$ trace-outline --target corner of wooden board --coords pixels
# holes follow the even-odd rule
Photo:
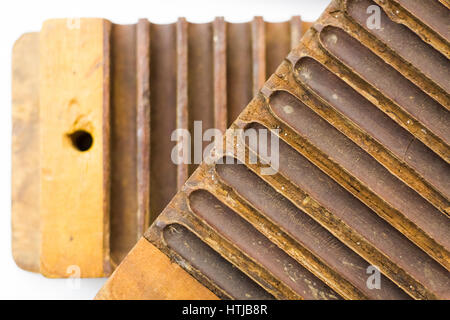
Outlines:
[[[96,300],[216,300],[219,298],[201,284],[177,264],[173,262],[163,253],[147,240],[142,237],[122,262],[95,297]]]

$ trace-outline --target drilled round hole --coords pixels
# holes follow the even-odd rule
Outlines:
[[[79,130],[69,135],[70,138],[74,147],[78,150],[83,152],[89,150],[91,147],[93,143],[93,139],[92,135],[88,132],[83,130]]]

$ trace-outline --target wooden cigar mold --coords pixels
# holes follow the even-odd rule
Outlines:
[[[190,299],[194,293],[198,298],[247,299],[450,299],[450,203],[450,113],[450,62],[449,3],[445,0],[334,0],[320,18],[309,30],[230,127],[224,140],[231,147],[246,146],[245,156],[230,148],[213,150],[208,161],[199,166],[98,293],[97,299],[173,299]],[[260,155],[257,164],[248,160],[256,151],[241,134],[238,139],[231,139],[235,129],[260,133],[265,127],[280,137],[278,170],[272,175],[262,174],[268,160]],[[381,271],[379,288],[369,287],[368,281],[370,266]],[[152,259],[162,253],[166,256],[167,269],[155,267]],[[207,291],[180,289],[180,281],[193,287],[202,284]],[[253,66],[263,62],[264,58],[253,56]],[[182,273],[181,277],[171,281],[172,272]]]
[[[299,43],[301,36],[311,25],[296,17],[287,22],[269,23],[258,17],[248,23],[229,23],[218,17],[212,23],[192,24],[181,18],[175,23],[160,26],[143,19],[132,25],[117,25],[103,19],[66,19],[46,21],[40,32],[25,34],[15,44],[13,53],[12,230],[12,250],[15,261],[23,269],[41,273],[49,277],[65,277],[78,275],[82,277],[102,277],[110,274],[195,169],[196,165],[174,165],[170,155],[176,142],[171,140],[172,132],[177,128],[192,130],[194,120],[201,120],[205,129],[216,127],[224,131],[239,114],[292,48]],[[185,271],[181,269],[175,272],[178,276]]]

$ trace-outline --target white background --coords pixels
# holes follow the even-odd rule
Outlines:
[[[141,1],[132,0],[112,1],[79,0],[75,1],[51,1],[47,0],[31,1],[3,1],[0,14],[0,89],[0,207],[0,299],[92,299],[106,279],[83,279],[79,289],[73,290],[66,279],[47,279],[40,275],[20,270],[14,263],[11,252],[11,187],[11,51],[14,42],[22,33],[39,31],[43,21],[50,18],[85,17],[100,17],[108,19],[115,23],[131,24],[136,23],[139,18],[147,18],[154,23],[173,23],[179,16],[184,16],[191,22],[209,22],[216,16],[224,16],[228,22],[248,22],[254,15],[259,15],[272,22],[288,20],[292,15],[301,15],[303,20],[314,21],[327,6],[329,0],[187,0]]]

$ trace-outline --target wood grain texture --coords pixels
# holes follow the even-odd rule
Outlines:
[[[137,25],[137,54],[136,58],[137,68],[137,116],[136,120],[137,128],[137,179],[138,189],[137,193],[138,203],[137,232],[138,240],[149,226],[150,212],[150,140],[151,108],[150,103],[150,23],[145,19],[141,19]]]
[[[252,49],[253,71],[253,95],[256,95],[261,88],[264,83],[266,79],[266,27],[262,18],[263,17],[255,17],[252,23]]]
[[[110,170],[109,179],[104,181],[110,186],[109,217],[104,227],[104,235],[110,234],[109,242],[105,236],[106,245],[110,246],[111,263],[113,268],[123,259],[149,224],[156,218],[177,191],[177,178],[180,186],[197,165],[177,165],[172,162],[171,155],[175,142],[171,140],[171,134],[177,127],[193,131],[193,121],[203,120],[203,129],[215,127],[224,130],[235,119],[251,98],[253,82],[252,68],[252,22],[230,23],[220,17],[209,23],[195,24],[182,19],[175,23],[160,26],[142,18],[137,24],[122,25],[111,24],[111,36],[104,39],[105,50],[110,55],[109,70],[104,72],[110,76],[109,92],[105,91],[104,99],[110,99],[110,134],[109,146]],[[39,272],[40,246],[40,235],[39,222],[32,216],[40,217],[38,205],[39,197],[26,193],[39,191],[39,184],[27,183],[39,178],[39,159],[33,161],[32,152],[39,156],[39,89],[38,85],[39,47],[39,34],[35,33],[35,46],[21,45],[20,53],[16,48],[12,55],[17,61],[13,75],[15,98],[13,102],[14,126],[13,150],[17,150],[17,156],[13,156],[13,235],[13,249],[15,258],[23,253],[23,258],[36,261],[33,268],[17,262],[28,270]],[[270,30],[264,38],[265,61],[261,61],[267,73],[274,71],[278,63],[290,49],[289,43],[298,37],[305,23],[299,24],[301,19],[295,19],[295,26],[290,22],[269,23],[261,20],[262,28]],[[70,20],[57,28],[77,27],[77,21]],[[36,82],[32,93],[29,87],[32,81]],[[177,113],[181,116],[177,125]],[[29,156],[23,157],[24,152],[28,152]]]
[[[136,119],[138,110],[137,103],[137,31],[136,25],[119,25],[113,24],[111,29],[110,46],[111,67],[110,74],[110,95],[111,99],[110,110],[111,117],[110,136],[110,166],[111,172],[110,179],[111,183],[110,214],[110,249],[112,262],[117,265],[126,255],[138,238],[137,234],[139,229],[138,222],[138,200],[137,196],[138,184],[138,154],[137,123]]]
[[[215,19],[213,23],[213,32],[214,54],[214,127],[224,133],[227,128],[227,84],[226,80],[227,72],[226,55],[227,51],[226,42],[227,37],[226,32],[226,24],[222,16]]]
[[[448,185],[450,181],[447,144],[448,92],[431,83],[440,79],[441,68],[424,70],[423,63],[439,66],[440,55],[448,55],[448,44],[441,41],[446,26],[441,12],[432,11],[421,2],[395,0],[377,1],[391,22],[382,25],[382,35],[365,30],[349,17],[345,7],[347,1],[335,0],[291,52],[227,131],[227,150],[221,154],[217,150],[213,156],[218,164],[202,163],[145,234],[146,238],[172,259],[184,253],[180,266],[208,287],[224,291],[220,276],[207,278],[205,271],[192,268],[195,264],[181,247],[167,245],[165,234],[170,226],[183,226],[277,299],[296,297],[286,287],[293,288],[283,273],[295,270],[293,262],[276,266],[282,259],[269,257],[269,250],[279,248],[344,298],[353,299],[358,295],[373,299],[448,299],[450,295],[449,255],[450,243],[450,221],[448,217]],[[255,163],[248,154],[256,154],[257,150],[242,136],[240,141],[234,141],[234,130],[271,130],[282,140],[275,151],[268,144],[268,154],[278,154],[277,172],[272,175],[265,174],[267,155],[259,154],[259,162]],[[313,235],[308,249],[304,231],[292,227],[300,218],[298,213],[292,214],[291,206],[325,229]],[[370,271],[366,266],[359,269],[365,273],[358,278],[357,273],[345,271],[365,264],[379,270],[385,279],[378,296],[367,290]],[[424,60],[400,47],[381,42],[400,36],[403,41],[414,40],[421,52],[431,52]],[[236,167],[228,167],[228,177],[219,169],[224,156],[239,160],[246,170],[256,175],[240,174]],[[282,33],[283,26],[266,26],[265,35]],[[362,13],[367,9],[367,0],[352,1]],[[246,145],[248,155],[243,155],[235,150],[238,143]],[[321,255],[321,251],[327,247],[340,257],[333,260],[331,254]],[[255,39],[263,33],[254,21],[253,34]],[[256,176],[266,183],[258,194]],[[257,231],[264,235],[270,242],[253,238]],[[252,63],[261,65],[261,54],[255,54]],[[237,225],[238,217],[246,221],[245,230]],[[273,54],[266,52],[266,64]],[[326,240],[320,245],[320,237],[326,235]],[[336,253],[341,244],[346,249]],[[358,263],[355,254],[364,260]],[[300,290],[300,297],[309,297]],[[320,230],[311,226],[308,231]],[[410,6],[408,13],[403,6]]]
[[[12,251],[14,260],[19,267],[25,270],[39,272],[40,243],[39,184],[39,96],[38,92],[39,82],[38,76],[39,72],[39,33],[28,33],[19,38],[13,47],[12,60],[12,187]]]
[[[189,123],[188,114],[188,69],[189,58],[188,57],[188,24],[185,18],[181,18],[177,21],[176,28],[176,38],[177,66],[177,74],[176,97],[177,101],[176,108],[176,128],[181,129],[188,130]],[[189,169],[187,163],[183,163],[177,166],[177,188],[181,187],[187,179],[189,175]],[[177,140],[182,139],[182,136],[177,136]]]
[[[201,284],[144,238],[141,238],[120,266],[112,275],[104,286],[96,296],[96,300],[119,300],[123,299],[140,300],[215,300],[219,299],[210,291]]]
[[[65,19],[45,21],[40,34],[40,153],[41,166],[40,187],[41,230],[42,234],[40,270],[43,275],[50,277],[65,277],[72,266],[79,268],[81,277],[98,277],[107,275],[110,271],[109,264],[109,171],[109,77],[109,51],[105,43],[109,43],[109,23],[102,19],[81,19],[79,28],[69,28]],[[93,140],[92,146],[86,151],[81,151],[75,147],[77,134],[81,130],[89,133]]]

